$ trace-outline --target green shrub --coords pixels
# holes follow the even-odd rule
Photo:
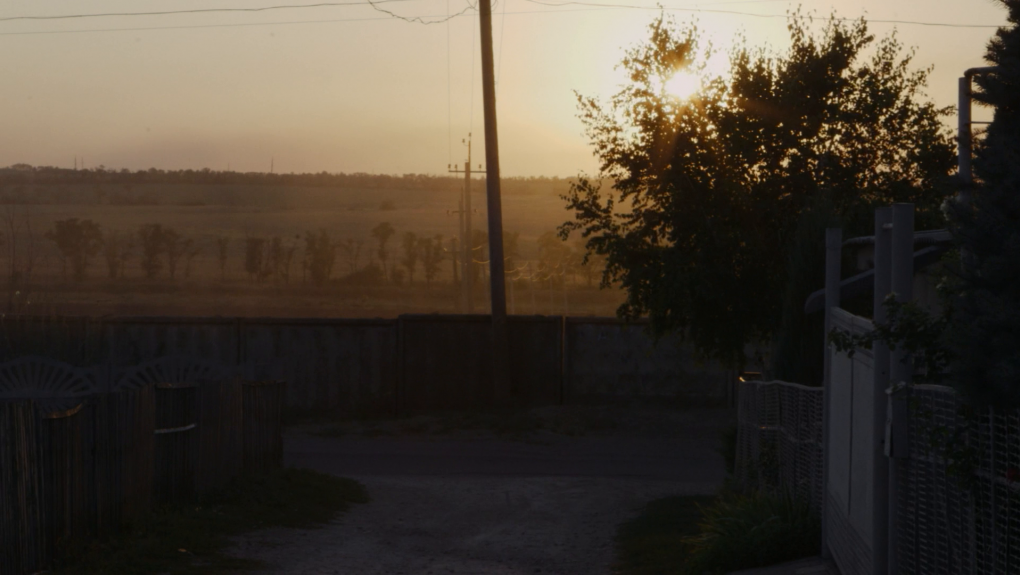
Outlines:
[[[703,516],[699,535],[683,538],[689,552],[684,571],[691,574],[714,573],[770,565],[816,554],[820,548],[821,523],[818,517],[810,509],[807,503],[789,496],[773,495],[760,492],[746,495],[724,495],[712,505],[702,509]]]

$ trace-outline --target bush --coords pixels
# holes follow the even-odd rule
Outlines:
[[[703,518],[698,535],[684,538],[689,552],[685,571],[694,575],[706,572],[722,572],[770,565],[817,554],[821,544],[821,521],[810,509],[807,503],[790,496],[757,493],[745,495],[724,495],[709,507],[702,509]]]

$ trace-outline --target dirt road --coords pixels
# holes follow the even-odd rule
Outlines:
[[[366,484],[373,502],[358,506],[338,521],[316,531],[277,529],[255,533],[238,540],[234,554],[268,561],[276,574],[322,574],[409,575],[446,574],[511,575],[536,573],[594,575],[611,573],[614,529],[652,499],[674,494],[704,494],[713,492],[724,478],[723,460],[717,452],[720,434],[732,412],[718,409],[678,410],[610,410],[613,426],[573,437],[537,430],[513,441],[481,430],[411,435],[398,434],[401,424],[372,428],[371,438],[353,431],[334,439],[296,431],[286,435],[286,463],[353,478]]]

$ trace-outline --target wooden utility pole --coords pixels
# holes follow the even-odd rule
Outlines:
[[[462,222],[461,231],[462,267],[463,295],[467,313],[473,313],[473,290],[471,268],[473,262],[472,245],[472,225],[471,218],[472,214],[471,201],[471,133],[464,142],[467,146],[467,158],[463,170],[447,168],[450,173],[463,173],[465,177],[464,186],[459,212]]]
[[[452,257],[453,284],[458,287],[460,283],[459,270],[460,261],[459,252],[459,239],[455,237],[450,239],[450,252]],[[458,300],[458,306],[460,303]]]
[[[499,162],[496,111],[496,103],[491,6],[490,0],[478,0],[482,51],[481,58],[483,86],[486,168],[487,209],[488,223],[492,325],[493,331],[493,400],[504,401],[510,399],[509,352],[507,329],[506,303]]]

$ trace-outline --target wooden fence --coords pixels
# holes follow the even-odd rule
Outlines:
[[[80,551],[89,541],[106,537],[161,505],[186,503],[220,489],[246,471],[263,472],[282,463],[282,411],[285,385],[281,382],[251,383],[235,378],[220,381],[147,383],[84,396],[21,399],[8,395],[0,398],[0,574],[19,575],[41,571]]]
[[[79,394],[110,380],[119,387],[159,379],[141,369],[119,370],[112,366],[139,365],[159,358],[168,362],[162,369],[184,377],[173,381],[219,378],[197,367],[215,365],[250,380],[287,380],[287,407],[294,410],[386,415],[423,411],[474,408],[491,402],[491,317],[482,315],[404,315],[396,319],[172,317],[45,318],[17,317],[0,318],[0,360],[43,354],[77,366],[99,366],[111,373],[77,371],[75,378],[55,377],[53,385]],[[657,339],[648,333],[646,321],[624,322],[612,318],[541,316],[512,316],[507,320],[511,360],[510,382],[520,403],[530,405],[648,400],[703,404],[733,402],[736,374],[713,362],[699,362],[688,344],[673,336]],[[168,358],[183,358],[178,366],[170,365]],[[0,372],[0,395],[5,376]]]

